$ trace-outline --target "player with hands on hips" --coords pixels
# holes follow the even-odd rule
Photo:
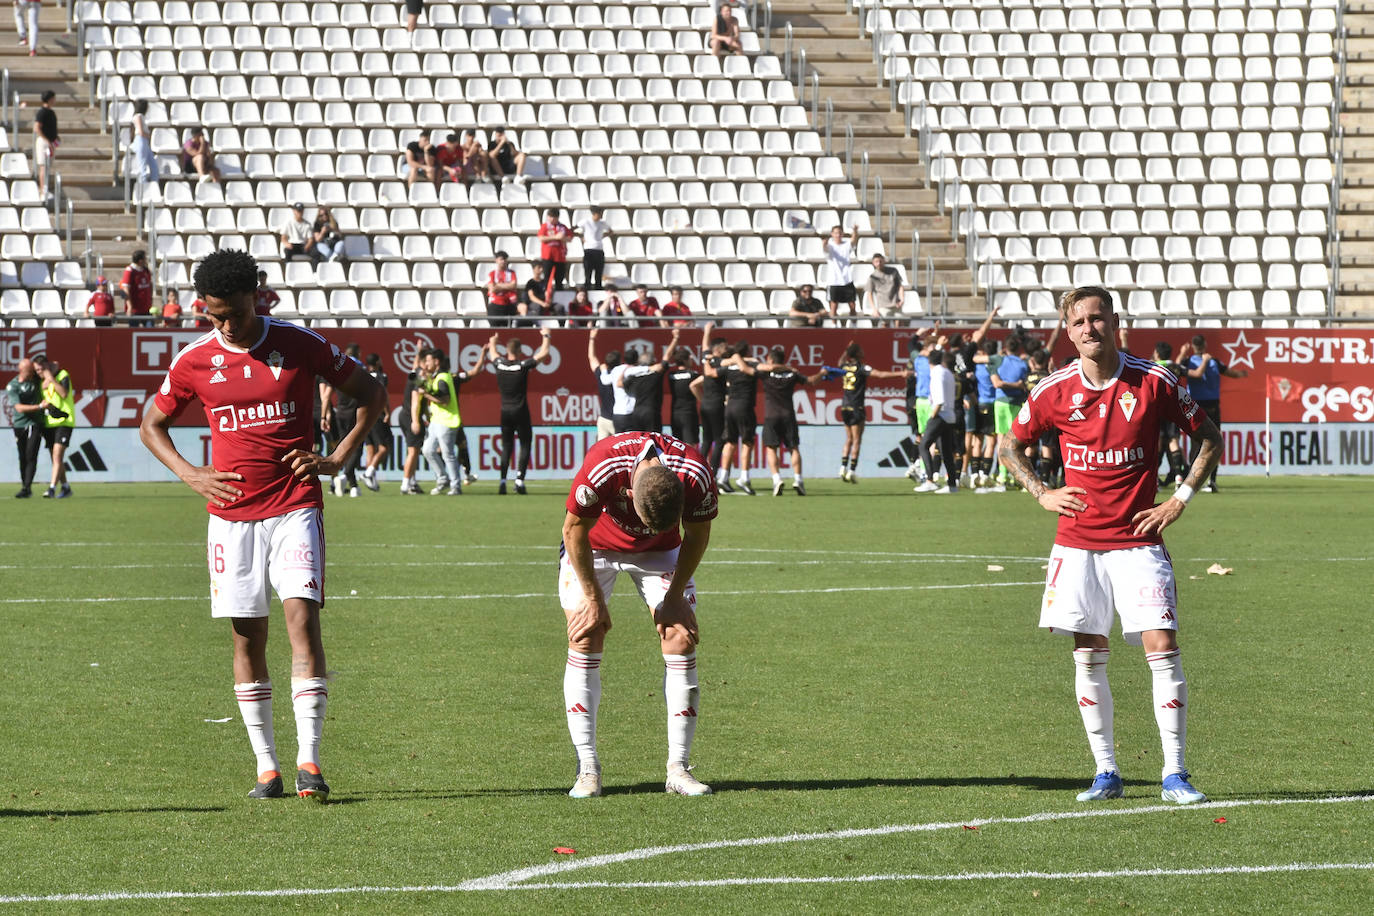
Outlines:
[[[1113,700],[1106,674],[1114,609],[1121,617],[1124,640],[1144,647],[1152,678],[1153,705],[1163,753],[1162,798],[1182,805],[1206,800],[1192,784],[1184,763],[1188,693],[1177,640],[1177,589],[1171,560],[1160,535],[1182,515],[1195,490],[1215,468],[1221,454],[1221,432],[1167,369],[1117,349],[1118,318],[1112,293],[1099,287],[1082,287],[1064,295],[1060,309],[1080,359],[1045,377],[1029,394],[1000,443],[1001,462],[1042,506],[1059,517],[1041,608],[1040,627],[1073,636],[1077,701],[1097,768],[1093,785],[1077,797],[1084,802],[1121,797],[1124,791],[1115,756]],[[1161,425],[1170,422],[1202,444],[1183,484],[1165,501],[1156,505]],[[1038,478],[1025,450],[1050,430],[1057,430],[1067,485],[1053,490]]]

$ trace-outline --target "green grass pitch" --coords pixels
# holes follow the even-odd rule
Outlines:
[[[96,902],[9,900],[0,912],[258,912],[335,908],[348,912],[1038,912],[1371,912],[1374,900],[1374,800],[1312,801],[1374,793],[1371,747],[1369,521],[1374,479],[1224,479],[1222,495],[1199,495],[1167,537],[1180,582],[1183,659],[1190,683],[1189,762],[1199,788],[1234,807],[1159,811],[1158,786],[1159,749],[1142,652],[1119,643],[1111,668],[1126,799],[1086,809],[1073,800],[1094,769],[1073,699],[1070,642],[1035,630],[1053,519],[1024,494],[915,497],[906,482],[811,480],[809,497],[726,496],[699,579],[703,708],[693,761],[718,794],[701,800],[664,796],[662,670],[653,628],[626,580],[613,601],[600,730],[607,796],[579,802],[565,797],[575,771],[560,701],[565,632],[553,581],[566,483],[532,482],[530,496],[497,498],[489,480],[459,498],[400,498],[395,483],[357,500],[326,498],[329,601],[323,622],[332,683],[322,759],[335,796],[324,808],[296,799],[250,803],[254,765],[232,695],[228,624],[208,618],[203,504],[183,486],[81,485],[71,501],[5,501],[0,591],[5,627],[0,715],[0,896],[180,892],[212,896]],[[654,847],[835,831],[857,834],[689,850],[507,880],[501,889],[452,890],[478,878]],[[296,743],[289,701],[279,688],[275,728],[289,782]],[[276,609],[271,666],[280,689],[289,681],[286,636]],[[292,889],[345,889],[329,896],[213,896]],[[1295,863],[1341,869],[1182,874],[1178,871],[1286,867]],[[1107,816],[1008,820],[1090,810]],[[1235,569],[1225,578],[1204,573],[1215,560]],[[631,886],[713,880],[716,886]],[[879,833],[873,827],[952,824]]]

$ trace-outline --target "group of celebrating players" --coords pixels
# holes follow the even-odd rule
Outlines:
[[[272,686],[265,653],[270,592],[282,600],[292,651],[292,699],[298,734],[296,794],[323,801],[329,793],[318,759],[328,691],[320,622],[326,570],[320,477],[340,474],[386,409],[386,391],[362,365],[309,329],[255,313],[256,263],[244,252],[223,249],[204,258],[194,277],[213,329],[178,353],[142,423],[143,443],[176,475],[207,500],[211,613],[232,623],[235,693],[259,770],[251,797],[272,798],[285,794],[272,728]],[[1114,754],[1108,636],[1116,612],[1127,643],[1143,644],[1153,681],[1152,700],[1164,754],[1162,798],[1182,805],[1203,800],[1183,765],[1188,697],[1177,640],[1177,589],[1161,531],[1177,520],[1220,458],[1220,432],[1171,371],[1118,349],[1115,297],[1103,288],[1073,289],[1061,299],[1062,324],[1079,358],[1044,377],[1009,407],[996,459],[1019,484],[1059,520],[1042,601],[1039,626],[1074,637],[1075,693],[1097,769],[1082,801],[1120,797],[1124,791]],[[616,428],[589,450],[566,497],[558,589],[569,639],[563,679],[566,721],[579,762],[572,797],[600,796],[603,776],[595,742],[604,646],[612,624],[607,602],[621,573],[627,574],[649,610],[660,639],[668,744],[665,791],[694,797],[712,793],[691,771],[690,752],[702,704],[696,652],[700,636],[694,576],[708,549],[720,489],[730,482],[691,441],[695,425],[676,409],[679,384],[699,403],[704,442],[719,442],[722,471],[738,457],[745,492],[754,425],[752,388],[762,380],[768,405],[790,405],[792,390],[828,376],[844,380],[846,425],[859,430],[867,378],[920,377],[916,368],[889,373],[872,370],[852,343],[838,366],[805,378],[787,367],[777,350],[764,362],[709,336],[701,378],[672,378],[675,433]],[[932,371],[926,407],[946,425],[926,423],[944,456],[948,488],[955,485],[950,436],[956,397],[951,391],[962,348],[981,344],[988,322],[967,341],[917,339]],[[676,335],[661,359],[639,357],[621,371],[588,353],[599,384],[608,385],[614,426],[635,415],[636,403],[616,411],[616,398],[636,395],[640,369],[687,369]],[[316,453],[309,406],[318,377],[357,403],[356,423],[327,454]],[[210,423],[213,464],[198,468],[178,453],[167,429],[193,400],[201,401]],[[1195,458],[1168,499],[1156,505],[1161,427],[1170,422],[1197,443]],[[765,414],[765,440],[778,493],[777,448],[792,448],[795,488],[803,494],[794,416],[776,409]],[[495,337],[486,346],[504,392],[538,363],[513,344],[499,355]],[[424,402],[444,408],[458,383],[431,352],[425,355]],[[1064,487],[1045,482],[1031,461],[1044,436],[1053,436],[1063,459]],[[516,440],[529,415],[503,406],[502,422]],[[862,432],[846,439],[845,471],[852,473]],[[459,474],[440,444],[440,461],[451,489]],[[1012,370],[998,380],[1018,391]]]

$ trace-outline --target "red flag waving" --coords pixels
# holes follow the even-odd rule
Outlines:
[[[1286,402],[1298,402],[1305,387],[1296,381],[1283,377],[1270,375],[1266,377],[1266,395],[1268,399]]]

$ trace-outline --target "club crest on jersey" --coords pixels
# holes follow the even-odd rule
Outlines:
[[[223,367],[225,362],[225,358],[223,354],[217,354],[212,355],[211,360],[212,366],[217,369]]]
[[[584,507],[590,507],[598,501],[598,496],[595,490],[586,485],[579,485],[575,492],[575,501],[580,505]]]
[[[1075,392],[1072,396],[1072,404],[1076,407],[1080,406],[1084,400],[1084,394],[1081,392]]]
[[[274,350],[269,355],[266,360],[275,380],[279,380],[284,366],[284,358],[280,351]]]
[[[1131,391],[1126,391],[1118,398],[1118,402],[1127,420],[1130,421],[1138,403],[1138,399]]]

